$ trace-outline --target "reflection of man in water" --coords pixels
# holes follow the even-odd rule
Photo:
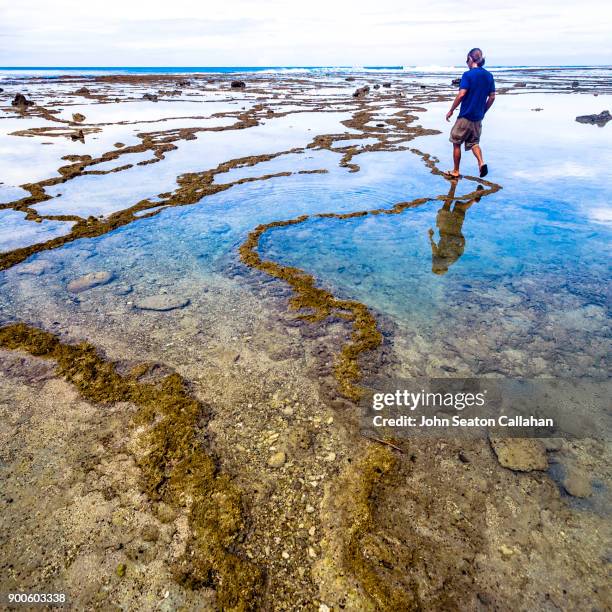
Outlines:
[[[453,208],[451,209],[458,181],[453,180],[447,198],[437,214],[436,223],[440,237],[437,245],[433,239],[434,229],[429,229],[429,236],[432,253],[432,273],[440,275],[445,274],[450,266],[458,260],[463,254],[465,246],[465,239],[462,233],[462,228],[465,218],[466,211],[476,202],[480,201],[480,195],[466,202],[456,201]],[[478,191],[483,189],[482,185],[477,186]]]

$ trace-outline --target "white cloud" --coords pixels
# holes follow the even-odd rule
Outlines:
[[[560,178],[595,178],[602,171],[591,166],[571,161],[566,161],[553,164],[536,167],[532,166],[528,169],[514,172],[515,177],[536,182],[543,180],[548,180]]]
[[[30,0],[26,3],[0,0],[0,65],[36,65],[286,65],[461,64],[465,51],[476,44],[484,49],[490,64],[612,64],[612,48],[608,31],[612,9],[606,0],[583,0],[579,6],[572,0],[518,0],[511,4],[504,0],[491,0],[480,5],[443,0],[377,0],[311,0],[301,3],[272,0],[228,0],[212,3],[199,0],[152,0],[142,1],[106,0],[96,5],[80,0]]]

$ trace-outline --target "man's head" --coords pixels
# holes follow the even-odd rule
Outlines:
[[[467,58],[467,62],[470,68],[475,67],[482,67],[485,63],[485,59],[482,52],[480,48],[472,48],[468,53]]]

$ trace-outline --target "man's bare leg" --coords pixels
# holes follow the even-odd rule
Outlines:
[[[484,164],[482,152],[479,145],[478,146],[477,144],[472,147],[472,151],[477,160],[478,164],[480,170]]]
[[[461,156],[461,145],[453,144],[453,157],[454,167],[453,171],[449,171],[445,173],[454,177],[459,177],[459,172]]]

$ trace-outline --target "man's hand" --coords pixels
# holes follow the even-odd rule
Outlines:
[[[450,109],[446,115],[446,121],[449,122],[451,117],[452,117],[454,111],[452,108],[451,111]]]

